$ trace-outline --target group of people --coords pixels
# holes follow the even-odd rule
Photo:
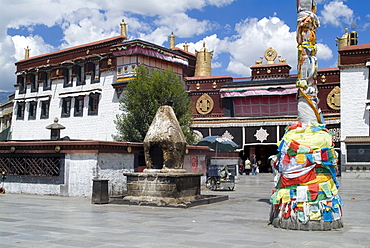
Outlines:
[[[259,172],[259,167],[257,162],[256,155],[253,155],[251,160],[249,160],[249,158],[246,159],[244,163],[244,167],[242,171],[241,169],[241,173],[242,175],[244,171],[248,176],[251,172],[252,174],[253,175],[257,175]]]

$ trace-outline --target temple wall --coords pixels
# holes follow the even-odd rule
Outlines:
[[[369,135],[369,113],[366,109],[367,92],[368,88],[369,73],[369,69],[365,67],[359,68],[343,68],[341,71],[341,108],[341,139],[343,139],[347,136],[365,136]]]
[[[4,180],[4,187],[7,193],[22,194],[53,195],[81,197],[91,197],[93,189],[93,179],[103,179],[108,180],[108,192],[109,196],[124,195],[127,190],[127,177],[122,173],[129,173],[138,172],[140,161],[139,157],[143,150],[142,143],[99,141],[35,141],[31,142],[0,142],[0,155],[4,158],[0,164],[0,171],[8,171],[7,179]],[[183,168],[189,173],[197,172],[202,173],[201,182],[204,183],[206,179],[207,159],[209,148],[192,146],[188,146],[188,152],[185,156]],[[21,162],[19,159],[27,159],[29,162],[23,165],[25,172],[14,173],[14,171],[19,171]],[[37,173],[47,174],[51,171],[58,171],[58,173],[53,175],[42,175]],[[57,158],[58,163],[53,163],[51,158]],[[37,172],[44,167],[43,172]],[[54,150],[57,146],[61,150]]]
[[[13,122],[12,127],[12,140],[27,140],[50,139],[50,130],[44,128],[48,125],[53,123],[55,117],[59,118],[59,123],[67,128],[61,131],[61,137],[69,136],[71,139],[112,141],[112,134],[116,134],[116,129],[113,121],[116,117],[116,114],[120,113],[119,108],[119,101],[112,85],[114,76],[112,71],[102,72],[99,83],[91,84],[89,75],[87,78],[86,85],[63,88],[64,79],[59,79],[52,82],[52,91],[43,91],[41,84],[37,93],[31,93],[29,84],[25,94],[19,95],[17,90],[15,98],[28,97],[37,97],[51,95],[49,114],[49,119],[40,119],[41,107],[41,99],[37,100],[36,120],[28,120],[28,108],[27,103],[24,115],[24,120],[18,120]],[[74,100],[72,100],[70,112],[70,117],[61,117],[61,98],[70,96],[74,97],[80,95],[85,95],[84,102],[83,116],[74,117]],[[101,89],[98,111],[98,115],[88,115],[89,95],[89,91]],[[13,120],[17,119],[16,113],[18,105],[14,103]]]
[[[35,194],[46,195],[76,196],[79,197],[91,197],[92,191],[93,179],[109,179],[108,188],[109,195],[122,195],[126,188],[126,179],[123,175],[123,172],[134,172],[134,154],[103,153],[99,154],[95,153],[71,153],[65,155],[65,162],[64,183],[62,184],[23,183],[5,182],[4,186],[7,193]]]
[[[341,87],[341,136],[341,140],[343,140],[349,136],[365,136],[369,135],[369,111],[366,111],[366,104],[369,74],[369,69],[364,66],[360,67],[346,67],[341,69],[340,77]],[[341,156],[342,163],[346,163],[346,156],[347,152],[345,143],[341,142]],[[342,168],[343,172],[347,168]]]

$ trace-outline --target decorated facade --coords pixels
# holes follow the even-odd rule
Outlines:
[[[269,157],[277,153],[277,148],[276,144],[281,138],[285,132],[286,127],[296,122],[298,111],[296,98],[298,90],[296,86],[297,75],[291,75],[291,67],[278,53],[273,47],[266,49],[265,53],[251,68],[251,78],[234,79],[229,76],[218,76],[190,77],[186,78],[193,104],[194,129],[200,132],[203,137],[214,135],[224,136],[236,142],[241,147],[240,158],[245,159],[253,154],[257,154],[257,159],[261,161],[261,172],[271,171]],[[339,68],[319,69],[317,75],[317,86],[320,90],[318,94],[320,99],[325,99],[318,104],[329,128],[335,135],[335,146],[339,149],[340,117],[340,85]]]

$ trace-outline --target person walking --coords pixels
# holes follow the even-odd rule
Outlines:
[[[244,166],[244,172],[247,174],[245,175],[249,175],[251,171],[251,162],[248,157],[245,161]]]
[[[258,166],[256,156],[257,155],[253,154],[251,162],[252,166],[252,175],[257,175],[257,168]]]

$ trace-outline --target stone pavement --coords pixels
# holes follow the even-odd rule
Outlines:
[[[321,232],[288,230],[275,228],[268,224],[269,212],[269,199],[270,193],[273,188],[273,182],[271,174],[260,174],[256,176],[240,176],[236,181],[236,190],[212,192],[206,189],[202,190],[202,194],[208,194],[229,195],[229,200],[213,204],[197,206],[185,209],[181,208],[172,208],[108,204],[102,205],[91,204],[91,200],[87,198],[9,194],[0,195],[0,247],[38,247],[150,247],[170,248],[181,247],[343,247],[370,247],[370,180],[362,179],[339,179],[340,187],[339,191],[345,205],[343,218],[344,228],[338,230]]]

